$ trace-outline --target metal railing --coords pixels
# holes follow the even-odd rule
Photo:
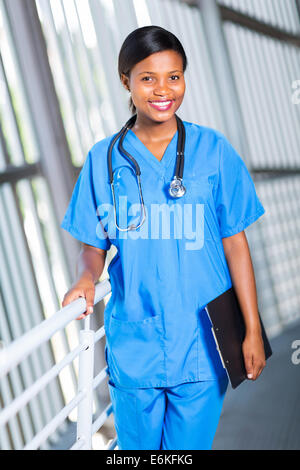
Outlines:
[[[75,358],[79,357],[77,393],[71,401],[40,431],[25,446],[22,450],[36,450],[51,436],[72,411],[77,407],[77,440],[69,450],[92,450],[92,437],[101,427],[112,411],[112,405],[110,401],[93,423],[93,391],[107,376],[107,367],[103,368],[97,376],[93,377],[94,365],[94,346],[105,334],[104,325],[96,331],[90,330],[90,315],[84,319],[84,328],[80,332],[80,341],[78,346],[66,355],[63,359],[44,374],[0,412],[0,429],[24,407],[52,380],[61,372],[63,368],[72,362]],[[85,298],[79,298],[58,311],[50,318],[45,320],[10,344],[0,352],[0,380],[37,348],[50,339],[53,335],[79,316],[86,310],[86,302]],[[95,293],[94,304],[96,304],[112,291],[110,283],[107,279],[95,285]],[[111,450],[116,447],[116,436],[109,444],[105,450]]]

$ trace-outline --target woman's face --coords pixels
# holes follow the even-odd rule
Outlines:
[[[174,114],[180,106],[183,100],[185,91],[185,83],[182,59],[181,55],[175,51],[171,50],[154,53],[138,63],[132,68],[129,79],[123,75],[122,80],[125,87],[130,89],[132,99],[137,111],[138,116],[159,122],[167,121],[174,116]]]

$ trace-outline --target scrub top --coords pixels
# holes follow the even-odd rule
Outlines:
[[[183,181],[186,191],[184,196],[176,199],[169,196],[168,189],[175,171],[178,131],[174,134],[160,162],[130,129],[123,140],[124,149],[134,157],[141,169],[141,184],[147,219],[139,229],[131,231],[118,231],[115,226],[112,194],[109,179],[107,160],[108,146],[115,134],[99,141],[89,151],[73,191],[72,197],[61,226],[77,239],[87,244],[107,250],[114,244],[117,250],[108,267],[112,293],[104,312],[104,325],[106,336],[105,354],[109,375],[115,384],[127,388],[143,388],[175,386],[182,383],[217,379],[226,374],[216,348],[205,305],[231,287],[232,283],[221,239],[239,233],[259,218],[265,211],[257,195],[253,181],[242,159],[223,134],[211,128],[183,121],[186,133]],[[138,225],[142,216],[138,186],[132,164],[118,149],[119,138],[112,151],[118,225],[125,230],[132,223]]]

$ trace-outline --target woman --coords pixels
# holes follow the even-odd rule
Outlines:
[[[158,26],[147,26],[135,30],[125,39],[119,54],[119,74],[122,84],[131,94],[131,128],[123,130],[123,150],[117,145],[121,138],[117,133],[96,143],[89,152],[73,192],[71,201],[61,226],[83,243],[78,262],[78,278],[63,300],[64,306],[81,296],[86,298],[87,310],[79,319],[93,311],[94,285],[102,273],[107,251],[113,243],[118,251],[108,267],[112,290],[112,294],[104,313],[106,340],[105,352],[109,375],[109,387],[114,413],[119,449],[211,449],[228,383],[226,371],[217,352],[205,306],[234,284],[245,319],[246,335],[243,345],[243,353],[249,380],[256,380],[265,366],[265,358],[258,314],[254,274],[244,229],[260,217],[265,211],[257,196],[253,182],[243,161],[222,133],[210,128],[180,120],[176,113],[184,99],[187,60],[182,45],[173,34]],[[175,198],[170,191],[170,185],[182,157],[176,155],[181,144],[184,148],[184,168],[182,180],[176,180]],[[110,154],[114,177],[114,196],[110,185],[111,175],[106,157]],[[135,161],[139,165],[141,187],[137,183]]]

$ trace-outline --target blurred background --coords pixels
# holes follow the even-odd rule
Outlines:
[[[128,105],[129,96],[120,84],[117,69],[118,52],[124,39],[133,29],[154,23],[173,32],[183,44],[189,62],[186,74],[186,95],[178,114],[184,120],[212,127],[224,133],[243,158],[254,180],[257,192],[266,210],[265,215],[246,230],[256,276],[259,309],[274,351],[264,372],[256,383],[243,383],[236,391],[228,390],[221,420],[214,442],[215,449],[300,449],[300,351],[300,268],[300,0],[0,0],[0,345],[2,349],[60,309],[63,297],[75,278],[75,268],[80,244],[59,226],[64,215],[80,170],[88,151],[97,141],[118,131],[130,116]],[[0,429],[0,449],[20,449],[73,398],[77,385],[78,364],[76,359]],[[72,321],[1,380],[0,404],[3,409],[77,345],[82,322]],[[40,449],[68,449],[75,440],[76,410],[72,411],[63,425],[42,445]],[[115,435],[112,412],[102,427],[93,437],[93,449],[102,449]],[[94,414],[99,414],[109,401],[107,384],[104,380],[94,393]],[[109,295],[96,306],[91,322],[94,329],[103,325],[103,311]],[[95,348],[95,374],[104,367],[104,337]],[[108,253],[106,267],[115,254],[113,245]],[[108,277],[106,268],[101,279]]]

